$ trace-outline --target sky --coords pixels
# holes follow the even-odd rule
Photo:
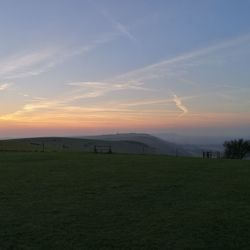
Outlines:
[[[0,0],[0,137],[52,136],[132,132],[161,133],[174,133],[198,135],[225,135],[246,136],[250,134],[250,0],[188,0],[66,0]]]

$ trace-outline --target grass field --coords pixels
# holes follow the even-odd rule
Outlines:
[[[74,153],[15,153],[1,152],[0,157],[0,249],[133,249],[249,249],[250,245],[250,161],[210,160],[143,155],[101,155]]]

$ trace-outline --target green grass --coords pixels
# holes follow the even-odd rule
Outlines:
[[[74,153],[6,153],[0,153],[0,249],[136,249],[249,249],[250,243],[250,161],[216,160],[206,160],[186,158],[174,158],[163,156],[135,155],[101,155]]]

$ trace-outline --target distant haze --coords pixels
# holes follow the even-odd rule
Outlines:
[[[137,131],[139,130],[131,131],[118,131],[114,132],[113,130],[88,130],[86,131],[79,129],[74,130],[76,131],[55,129],[53,130],[46,131],[40,130],[30,130],[20,131],[20,133],[16,132],[10,133],[5,133],[5,137],[0,137],[0,139],[20,138],[43,137],[53,136],[64,137],[76,137],[89,136],[104,135],[109,134],[114,135],[122,133],[144,133],[151,134],[160,138],[167,141],[179,144],[194,144],[198,145],[207,144],[223,144],[224,141],[233,139],[240,138],[250,139],[250,133],[244,132],[246,133],[241,133],[235,129],[235,133],[232,131],[228,131],[228,133],[223,133],[217,130],[215,131],[208,131],[208,133],[205,131],[192,131],[194,130],[186,131],[176,131],[176,133],[169,131]]]

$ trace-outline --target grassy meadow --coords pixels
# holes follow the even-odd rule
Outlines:
[[[178,158],[165,156],[112,154],[112,155],[85,153],[27,152],[0,152],[0,249],[156,249],[249,249],[250,243],[250,162],[234,160],[206,160],[191,158]]]

